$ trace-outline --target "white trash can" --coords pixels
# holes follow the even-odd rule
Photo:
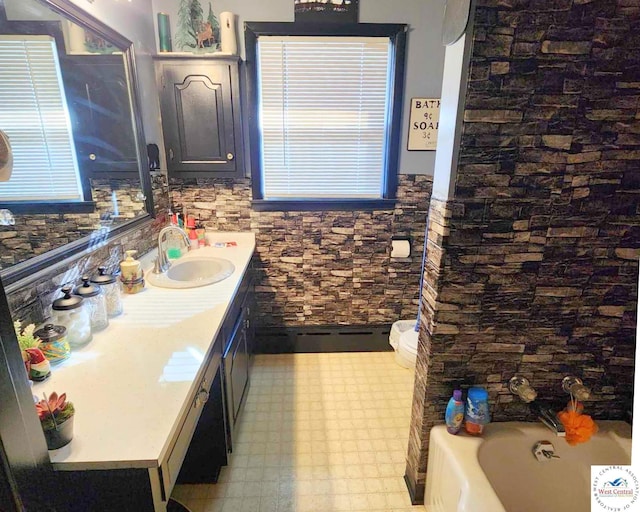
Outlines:
[[[412,328],[402,333],[395,356],[395,361],[401,366],[408,369],[414,369],[416,365],[419,333]]]
[[[390,333],[389,340],[390,344],[397,352],[400,340],[400,337],[404,332],[414,328],[417,320],[400,320],[393,323]]]

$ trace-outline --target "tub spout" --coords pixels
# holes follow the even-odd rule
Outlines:
[[[539,420],[557,436],[562,437],[566,437],[566,432],[564,426],[555,412],[551,409],[540,405],[534,402],[531,406],[532,411],[538,416]]]

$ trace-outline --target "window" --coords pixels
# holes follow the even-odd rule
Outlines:
[[[2,35],[0,39],[0,127],[9,137],[13,153],[14,167],[11,179],[6,182],[0,182],[0,202],[9,203],[20,201],[84,201],[83,193],[55,42],[50,36],[16,36]]]
[[[319,33],[298,24],[256,23],[247,25],[247,57],[252,105],[250,119],[254,205],[259,209],[341,209],[390,207],[395,197],[399,136],[399,125],[404,64],[405,25],[348,25],[323,27]]]

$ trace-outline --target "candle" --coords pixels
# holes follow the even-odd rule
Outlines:
[[[164,13],[158,13],[157,17],[158,19],[159,47],[160,52],[172,52],[171,36],[169,16]]]

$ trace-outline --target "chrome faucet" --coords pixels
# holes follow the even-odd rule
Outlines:
[[[175,231],[180,235],[186,247],[190,247],[189,239],[185,231],[179,227],[174,225],[169,225],[161,230],[158,236],[158,256],[156,260],[153,273],[162,274],[168,271],[171,266],[171,263],[168,258],[166,249],[164,248],[163,243],[166,239],[167,232]]]
[[[555,412],[550,408],[545,407],[535,402],[531,404],[531,409],[538,417],[538,419],[558,437],[565,437],[566,433],[565,428]]]
[[[530,383],[528,379],[519,375],[514,375],[509,382],[509,389],[513,394],[518,396],[524,402],[530,404],[531,409],[536,415],[540,421],[558,436],[564,437],[566,433],[563,425],[555,413],[549,408],[541,405],[534,400],[537,398],[537,393]]]

